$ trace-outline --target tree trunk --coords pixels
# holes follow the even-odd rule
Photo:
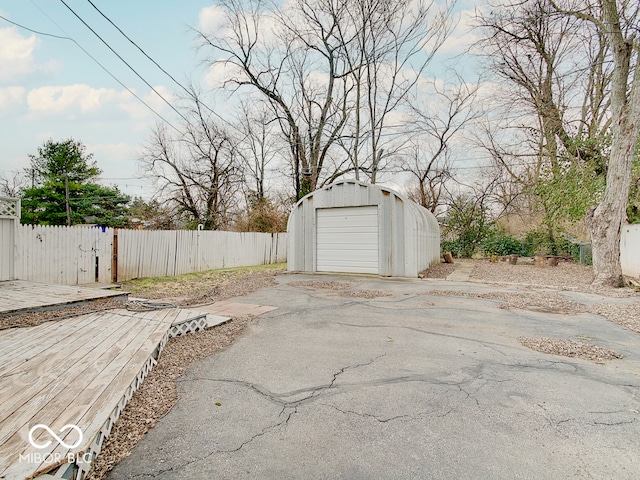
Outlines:
[[[621,226],[625,219],[631,178],[632,164],[638,135],[640,118],[640,63],[635,58],[635,65],[631,65],[633,49],[632,40],[624,39],[620,22],[621,18],[615,0],[601,0],[604,23],[607,27],[606,35],[612,49],[614,64],[611,91],[612,123],[612,141],[607,173],[605,195],[601,203],[587,212],[586,220],[591,234],[594,275],[593,285],[623,287],[623,280],[620,259],[620,244]]]
[[[620,259],[620,246],[621,226],[626,217],[626,208],[630,186],[631,168],[636,136],[631,136],[627,130],[635,128],[631,126],[624,130],[616,128],[621,138],[615,139],[615,133],[608,167],[605,197],[601,203],[587,212],[586,221],[591,235],[594,276],[593,284],[602,286],[623,287],[623,280]]]

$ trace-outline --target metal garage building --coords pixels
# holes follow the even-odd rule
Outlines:
[[[440,243],[439,226],[435,217],[432,213],[389,188],[366,184],[356,181],[341,181],[313,192],[300,200],[291,212],[288,223],[288,271],[370,273],[385,276],[416,277],[420,271],[439,261],[440,255]]]

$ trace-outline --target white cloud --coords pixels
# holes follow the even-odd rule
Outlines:
[[[0,88],[0,109],[4,109],[16,104],[21,103],[24,97],[25,93],[25,88],[17,86],[10,86],[12,87]]]
[[[227,19],[226,14],[223,9],[217,6],[209,6],[211,7],[206,7],[200,10],[198,17],[198,28],[205,33],[211,32],[215,32],[221,29],[225,26]]]
[[[454,54],[464,53],[470,47],[479,40],[479,36],[474,29],[476,15],[477,13],[475,9],[469,9],[460,11],[454,15],[454,28],[448,37],[444,42],[438,51],[439,53]]]
[[[205,75],[204,81],[207,86],[212,89],[222,88],[226,82],[232,79],[239,79],[243,77],[240,68],[230,63],[225,63],[221,60],[209,66]]]
[[[0,70],[0,81],[4,81],[28,74],[32,72],[36,69],[33,53],[39,44],[38,38],[34,35],[27,37],[23,37],[14,26],[0,29],[0,63],[2,67]]]
[[[45,114],[61,113],[79,109],[83,113],[95,111],[112,102],[122,101],[129,94],[126,92],[103,88],[94,88],[84,84],[77,84],[65,86],[46,86],[33,89],[27,94],[27,102],[30,112]]]
[[[148,120],[154,117],[154,114],[142,103],[127,92],[123,92],[126,97],[119,103],[119,107],[130,115],[133,120]],[[154,92],[151,92],[146,95],[142,96],[138,94],[144,101],[150,107],[155,111],[161,114],[170,108],[165,101]],[[165,100],[175,106],[176,98],[170,90],[164,86],[161,85],[153,87]]]

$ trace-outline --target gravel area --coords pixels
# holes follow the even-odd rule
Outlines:
[[[419,278],[423,278],[444,279],[453,272],[456,268],[456,264],[446,263],[439,263],[419,273]]]
[[[301,287],[305,287],[317,289],[343,290],[353,285],[349,282],[323,281],[295,281],[289,283],[290,286]]]
[[[543,285],[551,287],[588,288],[593,278],[592,267],[568,262],[561,262],[555,267],[538,267],[528,264],[520,264],[512,265],[506,262],[491,262],[487,260],[473,260],[474,266],[470,276],[471,280],[477,280],[495,283],[514,283]]]
[[[471,260],[475,264],[470,276],[470,280],[487,283],[502,284],[515,283],[564,290],[578,291],[588,293],[600,294],[612,297],[622,298],[629,297],[639,297],[638,293],[630,288],[593,287],[590,283],[593,279],[593,271],[591,266],[577,264],[567,261],[562,261],[555,267],[536,267],[528,262],[514,265],[504,262],[493,263],[488,260]]]
[[[34,326],[50,321],[59,320],[98,311],[120,308],[124,308],[124,302],[121,300],[107,299],[102,299],[78,306],[22,313],[0,317],[0,330],[8,328],[16,328]]]
[[[299,287],[312,288],[322,290],[322,289],[338,291],[338,295],[342,297],[353,298],[360,298],[371,299],[379,297],[392,296],[389,293],[378,290],[364,290],[344,291],[353,285],[349,282],[321,281],[296,281],[291,283],[288,285]]]
[[[392,295],[384,291],[376,290],[358,290],[356,291],[350,291],[340,292],[339,296],[343,297],[352,298],[360,298],[371,299],[381,297],[391,296]]]
[[[606,360],[619,359],[624,356],[612,350],[595,345],[582,343],[567,339],[558,338],[536,337],[519,337],[518,339],[521,344],[531,349],[544,353],[569,357],[584,359],[600,363]]]
[[[589,311],[596,314],[603,316],[612,322],[627,328],[632,331],[640,334],[640,303],[638,302],[628,305],[621,305],[601,304],[592,306]]]
[[[532,310],[544,312],[573,315],[586,312],[587,308],[584,304],[574,301],[568,300],[560,294],[532,290],[527,292],[492,292],[479,294],[460,291],[442,290],[435,290],[428,292],[429,295],[442,296],[458,296],[503,301],[499,308],[506,309],[515,309]]]

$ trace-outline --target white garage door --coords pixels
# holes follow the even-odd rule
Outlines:
[[[378,273],[378,217],[377,206],[368,206],[364,207],[352,207],[317,209],[317,235],[316,239],[317,265],[316,270],[322,272]]]

